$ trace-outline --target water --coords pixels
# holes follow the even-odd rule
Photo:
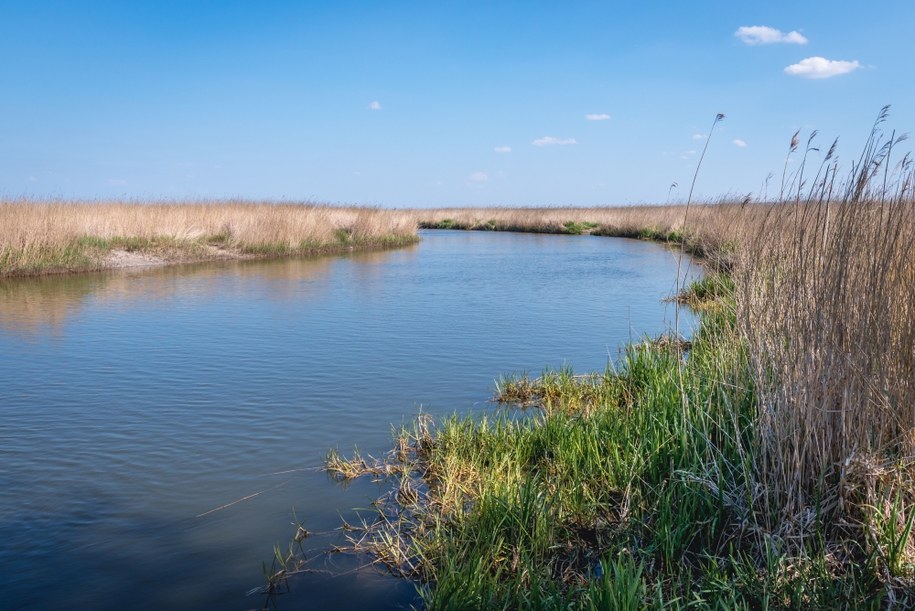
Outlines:
[[[367,559],[318,553],[340,540],[336,528],[382,492],[378,485],[363,481],[344,488],[315,470],[330,447],[380,454],[390,447],[391,427],[410,422],[420,411],[435,414],[488,410],[495,377],[568,365],[579,371],[603,370],[625,342],[664,331],[673,319],[672,307],[660,301],[673,290],[676,262],[672,252],[656,244],[609,238],[441,231],[424,233],[421,244],[403,250],[316,259],[225,263],[0,282],[0,608],[246,609],[263,607],[264,597],[245,593],[266,583],[260,565],[293,536],[295,517],[317,535],[305,540],[317,571],[291,580],[292,591],[278,600],[280,608],[401,608],[414,602],[412,585],[363,566]]]

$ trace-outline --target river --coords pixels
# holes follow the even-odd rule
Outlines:
[[[271,559],[275,543],[285,547],[299,522],[315,534],[305,542],[314,572],[291,579],[291,592],[276,600],[280,608],[401,608],[414,602],[413,586],[365,565],[366,559],[320,552],[341,540],[337,528],[381,493],[380,485],[361,481],[341,487],[316,469],[330,448],[378,455],[389,448],[392,426],[407,424],[421,412],[436,415],[497,409],[489,402],[497,376],[567,365],[580,372],[605,369],[625,343],[664,331],[672,325],[674,307],[661,301],[673,291],[677,263],[673,251],[654,243],[612,238],[482,232],[427,231],[418,245],[398,250],[313,259],[232,262],[0,281],[0,609],[246,609],[263,607],[264,595],[245,593],[265,584],[261,563]]]

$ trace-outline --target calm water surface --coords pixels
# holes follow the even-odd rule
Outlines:
[[[318,571],[292,580],[292,591],[278,600],[280,608],[401,608],[415,602],[411,585],[362,566],[366,559],[318,553],[339,540],[335,528],[382,492],[375,483],[359,482],[345,488],[315,470],[330,447],[380,454],[389,448],[392,427],[407,423],[421,411],[434,414],[493,410],[488,400],[498,375],[568,365],[579,371],[602,370],[624,342],[667,329],[674,312],[660,300],[671,293],[677,264],[672,252],[656,244],[609,238],[439,231],[424,233],[420,245],[397,251],[321,259],[229,263],[0,282],[0,609],[246,609],[263,607],[264,597],[245,593],[265,583],[260,565],[293,536],[295,516],[317,535],[306,540]]]

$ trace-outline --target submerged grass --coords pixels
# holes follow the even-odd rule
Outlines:
[[[299,204],[256,203],[239,201],[170,203],[38,202],[28,200],[0,201],[0,277],[93,270],[118,266],[118,253],[141,255],[150,263],[168,263],[232,258],[293,256],[323,254],[362,249],[395,247],[417,242],[416,223],[412,215],[393,210]]]
[[[676,299],[699,308],[701,324],[687,344],[677,334],[630,346],[615,369],[580,377],[567,370],[500,380],[496,398],[530,410],[521,416],[510,406],[484,417],[423,418],[397,435],[396,448],[383,459],[347,461],[333,454],[327,468],[341,477],[369,475],[390,480],[389,492],[375,503],[377,515],[350,534],[351,550],[370,553],[393,573],[416,580],[429,608],[657,609],[915,608],[915,258],[910,249],[915,240],[915,178],[908,157],[890,169],[890,153],[900,140],[881,136],[882,112],[861,158],[845,181],[838,181],[832,146],[809,186],[802,169],[785,179],[782,202],[690,207],[689,225],[659,224],[658,210],[640,211],[644,237],[677,236],[676,242],[704,255],[714,273],[684,289]],[[529,211],[487,212],[485,227],[568,231],[569,211],[543,213]],[[477,213],[446,212],[453,228]],[[526,226],[515,215],[531,215]]]

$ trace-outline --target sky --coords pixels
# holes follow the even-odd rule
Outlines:
[[[693,198],[770,194],[780,179],[791,137],[798,129],[803,143],[814,129],[822,152],[838,137],[840,162],[855,160],[881,106],[893,105],[886,130],[915,131],[915,84],[911,66],[915,1],[885,0],[875,9],[844,10],[834,2],[657,1],[653,2],[541,1],[191,1],[118,2],[3,0],[0,4],[0,197],[166,200],[238,198],[400,207],[623,205],[685,200],[703,148],[708,144]]]

